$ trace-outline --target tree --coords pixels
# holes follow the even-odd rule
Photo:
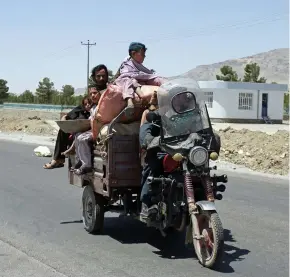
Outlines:
[[[220,71],[222,75],[216,75],[216,79],[218,80],[227,81],[235,82],[239,82],[240,80],[236,71],[235,72],[231,66],[224,65],[226,66],[221,67],[220,70]]]
[[[63,105],[69,105],[74,104],[75,101],[73,95],[74,97],[75,89],[70,85],[64,85],[62,88],[62,92],[60,94],[60,104]]]
[[[62,93],[56,90],[53,90],[51,101],[50,103],[54,105],[60,105],[61,103],[61,97],[62,99],[61,95]]]
[[[74,87],[73,87],[70,85],[64,85],[62,88],[62,93],[64,97],[72,97],[74,95],[75,91]]]
[[[34,97],[33,93],[29,90],[25,90],[23,93],[18,96],[18,102],[23,103],[34,103]]]
[[[36,96],[38,97],[39,103],[47,104],[52,103],[52,99],[54,94],[56,94],[56,92],[54,88],[54,83],[50,81],[50,79],[46,77],[41,81],[40,80],[39,85],[37,89],[36,90]]]
[[[260,71],[260,66],[256,63],[250,63],[246,65],[244,69],[245,73],[244,75],[243,82],[247,82],[262,83],[266,83],[266,79],[264,77],[260,77],[259,79]]]
[[[83,96],[81,95],[76,96],[74,97],[74,101],[73,105],[77,105],[76,106],[80,105],[83,98]]]
[[[8,95],[9,87],[7,85],[7,81],[3,79],[0,79],[0,103],[1,103],[8,98],[9,94]]]
[[[284,109],[288,114],[289,112],[289,90],[287,94],[286,92],[284,95]]]
[[[6,101],[10,103],[18,103],[19,102],[18,95],[14,93],[8,93],[8,96]]]

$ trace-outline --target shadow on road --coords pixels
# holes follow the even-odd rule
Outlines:
[[[128,219],[106,218],[104,234],[109,236],[118,241],[125,244],[129,244],[148,243],[159,250],[152,252],[163,258],[170,259],[181,259],[196,258],[196,256],[193,247],[188,247],[184,245],[185,233],[176,233],[168,235],[166,238],[163,238],[158,230],[152,228],[148,228],[140,222]],[[222,264],[215,270],[222,273],[232,273],[234,270],[230,263],[244,260],[244,258],[250,251],[246,249],[241,249],[234,245],[236,241],[233,237],[230,230],[224,228],[225,248],[225,252]]]
[[[235,271],[231,265],[231,263],[240,261],[244,260],[246,255],[250,254],[250,250],[246,249],[243,249],[236,246],[237,242],[232,235],[230,230],[226,229],[224,229],[224,233],[225,243],[224,247],[225,253],[224,255],[222,264],[215,270],[224,273],[231,273]]]
[[[123,244],[135,244],[148,243],[158,250],[152,252],[165,259],[181,259],[196,258],[193,247],[188,247],[184,245],[185,233],[177,233],[171,234],[164,238],[161,235],[159,231],[153,228],[147,228],[143,223],[127,218],[105,218],[104,231],[103,235],[107,235]],[[231,265],[232,263],[244,260],[245,256],[251,252],[248,250],[237,247],[237,242],[233,237],[230,230],[224,228],[225,248],[225,252],[222,264],[215,270],[222,273],[231,273],[235,271]],[[71,221],[69,222],[61,222],[61,224],[80,223],[83,221]]]

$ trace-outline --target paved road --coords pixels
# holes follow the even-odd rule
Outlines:
[[[181,235],[178,242],[171,246],[153,230],[146,229],[142,224],[128,219],[124,220],[118,219],[115,214],[108,214],[105,223],[105,234],[101,236],[93,236],[86,233],[80,221],[80,203],[81,189],[67,185],[66,172],[65,168],[52,171],[41,169],[47,159],[34,157],[33,152],[34,146],[0,141],[0,170],[1,174],[0,191],[0,276],[63,276],[144,277],[153,276],[180,277],[205,276],[210,277],[227,275],[248,277],[253,276],[271,276],[284,277],[288,276],[288,182],[273,179],[265,179],[250,177],[232,176],[224,200],[217,203],[225,230],[226,240],[226,253],[223,266],[219,272],[201,268],[192,252],[184,249]]]

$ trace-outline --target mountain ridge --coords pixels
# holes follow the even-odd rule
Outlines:
[[[260,77],[264,77],[267,79],[267,83],[276,82],[282,84],[289,84],[289,48],[280,48],[268,51],[236,59],[230,59],[220,62],[209,64],[204,65],[200,65],[184,73],[177,76],[168,77],[171,79],[178,77],[187,77],[192,78],[199,81],[209,81],[216,80],[216,75],[220,75],[220,68],[225,65],[231,66],[241,79],[244,75],[244,67],[249,63],[257,63],[260,67]],[[79,88],[75,90],[75,95],[79,95],[84,93],[85,88]]]
[[[244,75],[244,67],[249,63],[257,63],[260,67],[260,77],[264,77],[267,79],[267,83],[275,82],[283,84],[289,84],[289,48],[280,48],[278,49],[274,49],[266,52],[262,52],[257,54],[244,57],[236,59],[229,59],[224,61],[206,65],[200,65],[178,76],[189,77],[201,81],[207,81],[216,80],[216,75],[220,73],[220,68],[225,65],[231,66],[241,79]]]

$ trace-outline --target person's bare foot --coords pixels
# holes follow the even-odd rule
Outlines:
[[[128,98],[127,100],[126,115],[127,116],[129,117],[133,115],[134,113],[134,105],[133,100],[132,98]]]
[[[127,107],[134,107],[133,99],[132,98],[128,98],[127,101]]]
[[[73,172],[78,169],[82,166],[82,162],[80,161],[78,161],[74,166],[70,168],[70,171]]]
[[[77,175],[83,175],[89,173],[90,173],[94,170],[90,167],[81,167],[78,169],[74,170],[74,173]]]
[[[140,101],[143,97],[143,94],[141,88],[142,87],[137,87],[135,92],[138,96],[140,99]]]

